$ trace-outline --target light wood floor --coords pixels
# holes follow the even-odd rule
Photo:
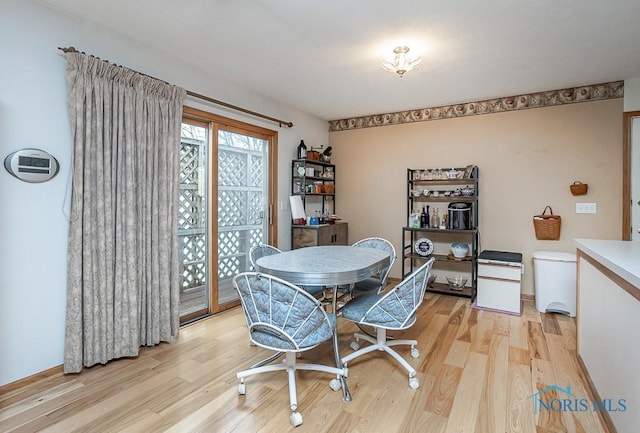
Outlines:
[[[606,431],[593,412],[567,413],[542,411],[534,416],[532,395],[550,385],[571,386],[577,397],[589,398],[585,380],[579,372],[575,355],[575,320],[561,315],[539,314],[531,302],[524,302],[524,313],[520,317],[472,309],[467,299],[428,293],[415,326],[399,335],[419,339],[420,359],[410,358],[407,348],[399,350],[418,371],[421,387],[415,390],[409,388],[406,373],[387,355],[377,352],[351,362],[348,381],[353,398],[351,403],[343,403],[341,391],[333,392],[328,386],[331,375],[314,372],[298,372],[298,400],[305,423],[294,429],[290,424],[286,373],[278,372],[252,376],[246,382],[246,396],[238,396],[235,372],[265,357],[270,352],[249,345],[242,310],[236,309],[182,328],[178,342],[145,349],[137,359],[125,359],[88,369],[77,375],[56,374],[15,389],[8,387],[0,398],[0,431],[5,432],[249,432],[421,432],[464,432],[487,433],[510,432],[577,432],[595,433]],[[304,358],[331,363],[333,358],[330,343],[305,353]],[[341,351],[349,353],[350,334],[356,327],[340,319]]]

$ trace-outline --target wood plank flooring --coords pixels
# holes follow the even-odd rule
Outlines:
[[[59,373],[25,383],[22,387],[4,387],[0,400],[0,431],[5,432],[279,432],[419,432],[458,433],[541,432],[598,433],[607,431],[592,411],[575,413],[544,411],[534,414],[532,395],[550,385],[571,386],[577,397],[589,398],[587,386],[579,371],[576,357],[575,320],[564,316],[538,313],[531,301],[525,301],[522,317],[472,309],[467,299],[428,293],[414,327],[394,336],[418,339],[421,356],[413,360],[405,347],[398,350],[417,370],[421,386],[418,390],[409,389],[407,373],[388,355],[378,351],[350,362],[348,383],[353,397],[353,402],[343,403],[341,392],[330,391],[328,384],[331,376],[323,373],[302,371],[297,376],[299,410],[305,422],[295,429],[289,424],[289,409],[286,373],[276,372],[249,377],[246,381],[246,396],[238,396],[235,372],[267,356],[271,352],[249,345],[242,311],[238,308],[184,327],[176,343],[143,349],[140,356],[86,369],[81,374],[65,376]],[[303,354],[303,358],[330,364],[334,361],[330,343]],[[341,351],[348,354],[351,333],[357,329],[347,321],[339,320]]]

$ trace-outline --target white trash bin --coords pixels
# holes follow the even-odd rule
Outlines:
[[[575,253],[547,251],[539,251],[533,253],[535,299],[536,309],[540,312],[551,312],[567,314],[571,317],[576,317],[576,257]]]

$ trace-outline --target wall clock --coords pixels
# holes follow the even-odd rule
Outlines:
[[[433,243],[430,239],[426,238],[419,238],[415,243],[414,248],[415,252],[421,256],[428,256],[432,253],[434,248]]]
[[[47,152],[39,149],[29,148],[25,148],[14,152],[8,155],[3,162],[8,172],[17,178],[25,182],[34,183],[46,182],[54,177],[59,171],[59,164],[56,158]]]

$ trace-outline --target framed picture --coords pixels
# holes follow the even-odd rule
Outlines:
[[[472,177],[474,165],[467,165],[464,172],[463,177],[465,179],[469,179]]]

